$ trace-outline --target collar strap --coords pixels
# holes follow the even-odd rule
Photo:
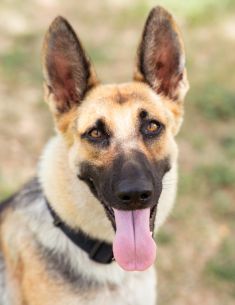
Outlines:
[[[46,198],[46,203],[51,215],[53,219],[53,223],[56,227],[60,228],[63,233],[78,247],[80,248],[87,253],[90,259],[98,263],[105,264],[110,264],[114,259],[113,260],[113,255],[112,244],[106,242],[89,236],[83,232],[79,229],[78,231],[75,230],[70,227],[64,222],[62,220],[51,207],[47,199]]]

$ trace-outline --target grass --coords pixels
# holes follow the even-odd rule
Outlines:
[[[223,150],[228,158],[233,159],[235,158],[235,135],[231,134],[232,135],[227,135],[220,139],[220,143],[223,148]]]
[[[121,30],[131,25],[132,26],[136,24],[138,24],[139,20],[144,18],[144,16],[146,16],[150,8],[150,3],[149,5],[148,1],[142,1],[136,0],[138,1],[135,1],[134,5],[124,7],[121,12],[121,14],[117,17],[116,24],[118,29]]]
[[[172,243],[174,238],[173,234],[170,231],[163,228],[157,233],[156,239],[159,245],[166,246]]]
[[[92,60],[93,63],[94,61],[97,65],[106,64],[110,62],[111,62],[110,54],[109,53],[107,49],[109,49],[99,46],[93,47],[88,45],[87,47],[89,51],[88,50],[89,56]]]
[[[179,187],[179,194],[182,195],[190,194],[195,192],[195,190],[199,191],[198,195],[202,193],[204,197],[206,194],[210,195],[214,193],[216,190],[225,188],[232,188],[235,184],[235,172],[233,166],[222,163],[214,164],[210,164],[200,165],[196,166],[191,173],[181,172],[180,176]]]
[[[214,21],[230,11],[230,10],[234,8],[235,4],[233,0],[226,0],[222,2],[218,0],[206,0],[202,1],[194,0],[183,1],[165,0],[159,0],[158,3],[166,7],[169,7],[179,15],[183,15],[186,19],[189,25],[196,26],[210,23]],[[152,5],[155,1],[151,1]]]
[[[200,94],[196,95],[194,102],[198,110],[206,119],[215,120],[223,120],[225,121],[234,119],[235,115],[235,91],[231,91],[213,83],[214,84],[206,84],[205,87],[200,89]]]
[[[174,12],[178,16],[182,16],[187,22],[187,24],[195,27],[196,26],[209,23],[218,19],[223,15],[229,13],[231,9],[234,9],[235,5],[234,0],[226,0],[222,2],[218,0],[206,0],[202,1],[194,0],[183,1],[165,0],[158,0],[157,2],[153,0],[147,0],[145,1],[137,0],[128,5],[124,6],[124,7],[121,11],[121,15],[118,19],[118,22],[121,27],[126,26],[130,24],[135,24],[148,13],[151,8],[157,5],[160,5]]]
[[[40,58],[40,49],[38,49],[38,35],[34,33],[29,32],[19,35],[18,33],[13,39],[11,48],[5,52],[0,54],[1,67],[2,77],[5,82],[9,82],[9,84],[19,85],[23,85],[26,83],[30,85],[39,84],[43,81],[42,80],[41,67],[39,63],[38,58]]]
[[[213,209],[216,216],[218,216],[223,219],[233,220],[235,216],[235,212],[233,206],[233,194],[223,189],[218,189],[220,190],[215,191],[212,196]]]
[[[160,4],[169,9],[175,15],[181,26],[186,43],[187,65],[191,88],[186,103],[185,119],[182,130],[178,138],[180,148],[179,187],[177,203],[172,215],[156,236],[159,246],[159,255],[158,259],[159,303],[170,305],[182,305],[200,303],[218,305],[233,305],[235,296],[235,251],[234,247],[235,226],[234,222],[235,212],[234,198],[235,172],[235,142],[234,127],[235,108],[234,71],[235,61],[234,53],[235,43],[234,38],[229,38],[225,29],[228,23],[234,20],[235,12],[235,0],[199,0],[177,1],[173,0],[119,1],[108,0],[101,3],[89,0],[85,2],[72,0],[68,2],[50,2],[38,5],[39,1],[25,2],[13,0],[0,2],[0,18],[5,8],[30,21],[31,27],[24,33],[7,33],[1,23],[2,35],[1,40],[6,39],[6,48],[0,48],[1,76],[0,104],[1,108],[0,117],[0,144],[2,148],[0,152],[1,171],[0,176],[0,199],[5,198],[30,176],[46,140],[52,134],[51,119],[46,106],[43,102],[43,93],[35,98],[34,92],[40,90],[42,79],[40,60],[41,42],[48,23],[44,16],[50,16],[51,21],[57,14],[65,15],[72,23],[87,47],[88,53],[100,72],[99,77],[107,81],[128,80],[133,70],[134,57],[137,45],[147,13],[153,5]],[[34,116],[36,123],[28,128],[27,122]],[[226,236],[220,235],[221,226],[226,228]],[[19,92],[23,98],[19,101]],[[25,129],[18,127],[26,125]]]
[[[234,261],[235,255],[235,246],[232,240],[226,239],[221,246],[218,251],[208,262],[206,266],[206,271],[208,275],[212,276],[214,280],[220,281],[224,281],[229,282],[235,285],[235,259]]]
[[[233,187],[235,184],[235,173],[233,169],[229,165],[223,164],[214,164],[210,165],[204,165],[200,166],[196,169],[195,174],[197,178],[199,184],[205,182],[210,189],[212,191],[219,188],[228,187]]]

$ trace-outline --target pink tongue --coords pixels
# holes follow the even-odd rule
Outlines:
[[[116,225],[116,234],[113,245],[113,250],[115,259],[120,266],[124,269],[128,271],[133,271],[135,270],[142,271],[146,269],[152,265],[155,259],[156,255],[156,246],[154,241],[152,238],[149,225],[150,213],[150,208],[140,210],[128,211],[118,210],[114,209]]]

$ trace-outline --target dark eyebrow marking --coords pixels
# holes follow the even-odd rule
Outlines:
[[[148,116],[148,112],[146,110],[142,109],[141,109],[139,113],[139,115],[140,119],[144,119]]]
[[[99,130],[104,131],[106,130],[106,125],[103,119],[98,119],[95,124],[95,125]]]

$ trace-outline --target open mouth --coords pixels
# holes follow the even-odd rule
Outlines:
[[[116,232],[116,226],[114,210],[112,207],[108,206],[104,203],[103,204],[104,208],[107,216],[109,220],[110,220],[113,227]],[[154,232],[154,227],[156,215],[157,209],[157,204],[154,204],[150,209],[150,215],[149,219],[150,231],[151,233]]]
[[[156,256],[156,244],[152,237],[153,233],[157,209],[157,203],[148,208],[127,210],[121,210],[113,208],[107,203],[101,200],[94,184],[93,179],[88,179],[87,182],[92,192],[101,202],[108,218],[110,220],[115,232],[115,237],[113,243],[113,251],[115,260],[124,270],[131,271],[141,271],[145,270],[153,264]]]
[[[128,271],[141,271],[145,270],[153,264],[156,256],[156,245],[152,237],[152,233],[154,229],[154,225],[156,214],[157,204],[150,208],[126,211],[114,209],[104,204],[107,216],[111,221],[116,233],[113,244],[113,250],[115,259],[122,268]]]

